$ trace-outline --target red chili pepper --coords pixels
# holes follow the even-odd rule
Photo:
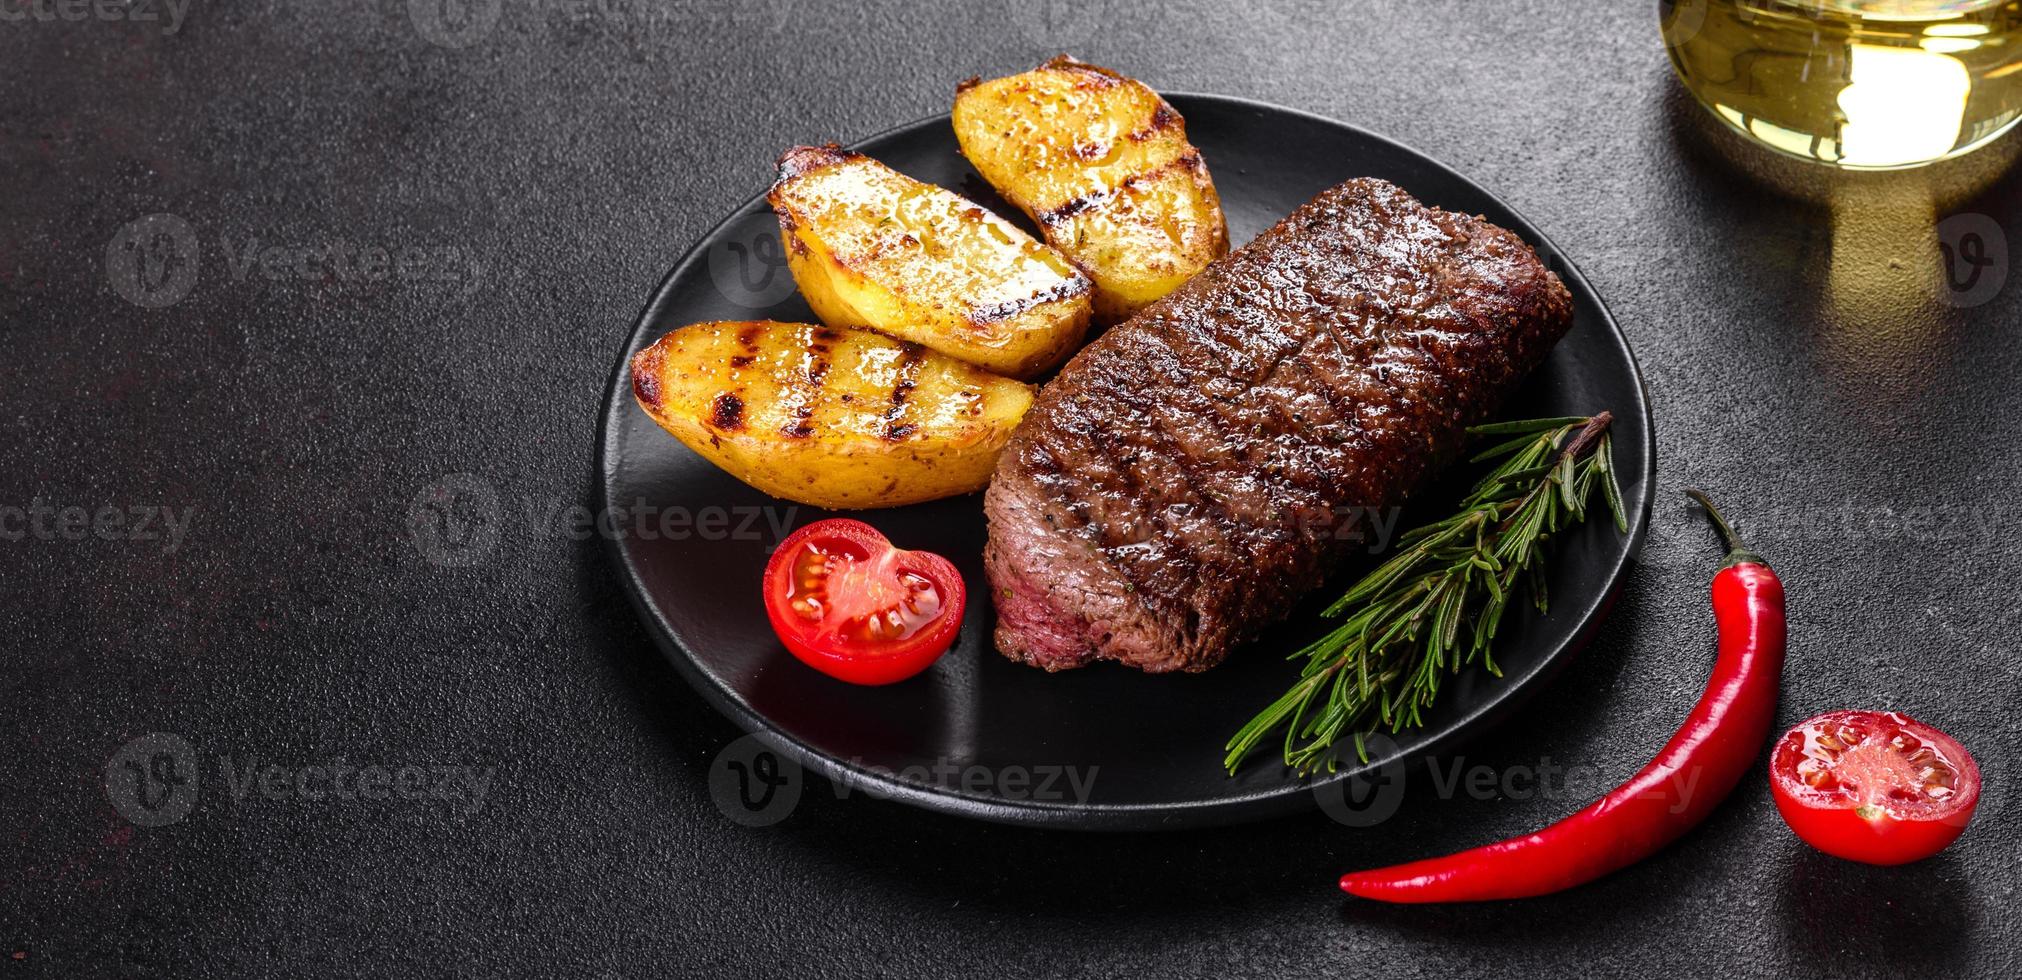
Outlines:
[[[1634,777],[1589,807],[1539,832],[1445,857],[1343,875],[1341,889],[1362,897],[1401,903],[1459,902],[1521,898],[1554,893],[1604,876],[1653,854],[1697,824],[1730,793],[1758,756],[1771,732],[1786,641],[1784,592],[1779,579],[1759,556],[1743,547],[1730,527],[1701,491],[1686,491],[1708,511],[1730,553],[1712,583],[1712,601],[1719,629],[1718,655],[1709,684],[1687,720],[1659,754]]]

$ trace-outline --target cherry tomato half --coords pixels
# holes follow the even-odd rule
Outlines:
[[[1806,842],[1827,854],[1876,865],[1900,865],[1934,855],[1959,837],[1972,815],[1980,795],[1981,779],[1977,765],[1961,744],[1939,731],[1896,712],[1836,711],[1807,720],[1786,733],[1773,748],[1769,769],[1773,796],[1786,823]]]
[[[840,680],[869,686],[902,681],[926,669],[948,649],[959,631],[965,603],[965,585],[957,569],[943,557],[930,552],[898,550],[875,528],[854,519],[827,519],[805,526],[789,536],[768,562],[764,580],[764,602],[772,626],[788,650],[805,663]]]

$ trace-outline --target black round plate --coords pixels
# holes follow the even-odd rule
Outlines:
[[[994,613],[981,564],[985,530],[980,494],[897,509],[856,513],[903,547],[933,550],[953,559],[971,585],[971,603],[957,647],[920,677],[881,689],[846,686],[799,664],[778,643],[761,608],[759,575],[781,532],[830,514],[770,498],[711,466],[657,427],[634,403],[622,357],[605,403],[600,459],[604,506],[624,516],[611,542],[631,595],[672,664],[720,711],[802,764],[842,783],[930,809],[1003,822],[1090,829],[1152,829],[1221,824],[1302,810],[1362,768],[1302,781],[1280,766],[1269,745],[1235,778],[1222,771],[1223,742],[1296,679],[1297,666],[1282,659],[1316,632],[1327,587],[1274,631],[1205,674],[1153,676],[1108,664],[1053,675],[1012,663],[991,648]],[[1434,752],[1491,725],[1571,658],[1603,615],[1646,525],[1654,483],[1652,426],[1641,378],[1625,339],[1591,287],[1537,229],[1480,186],[1422,154],[1358,128],[1293,110],[1221,96],[1171,95],[1216,179],[1234,243],[1240,245],[1327,187],[1357,175],[1388,178],[1430,205],[1482,215],[1529,240],[1563,278],[1576,300],[1576,326],[1502,415],[1510,418],[1615,412],[1614,450],[1632,528],[1626,536],[1600,518],[1564,533],[1553,547],[1550,614],[1506,623],[1496,651],[1501,679],[1473,670],[1448,681],[1424,728],[1396,738],[1369,765]],[[812,320],[783,265],[774,218],[756,197],[707,235],[664,279],[625,345],[625,357],[680,325],[718,319]],[[948,187],[1020,221],[965,164],[945,115],[909,124],[858,144],[856,148],[918,179]],[[1430,516],[1475,474],[1462,466],[1425,494],[1397,530]]]

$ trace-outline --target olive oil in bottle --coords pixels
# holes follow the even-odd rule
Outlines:
[[[1661,26],[1676,73],[1695,98],[1736,131],[1777,151],[1850,169],[1875,170],[1912,167],[1963,154],[2000,136],[2022,118],[2022,0],[1659,0]]]

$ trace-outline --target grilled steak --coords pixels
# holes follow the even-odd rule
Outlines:
[[[1572,325],[1571,295],[1519,237],[1482,219],[1429,208],[1388,182],[1358,178],[1324,192],[1256,239],[1086,348],[1043,390],[1001,458],[985,500],[990,530],[986,562],[999,615],[996,643],[1011,658],[1053,671],[1111,659],[1151,672],[1204,670],[1283,615],[1359,543],[1355,521],[1396,505],[1461,446],[1465,427],[1486,417]]]

